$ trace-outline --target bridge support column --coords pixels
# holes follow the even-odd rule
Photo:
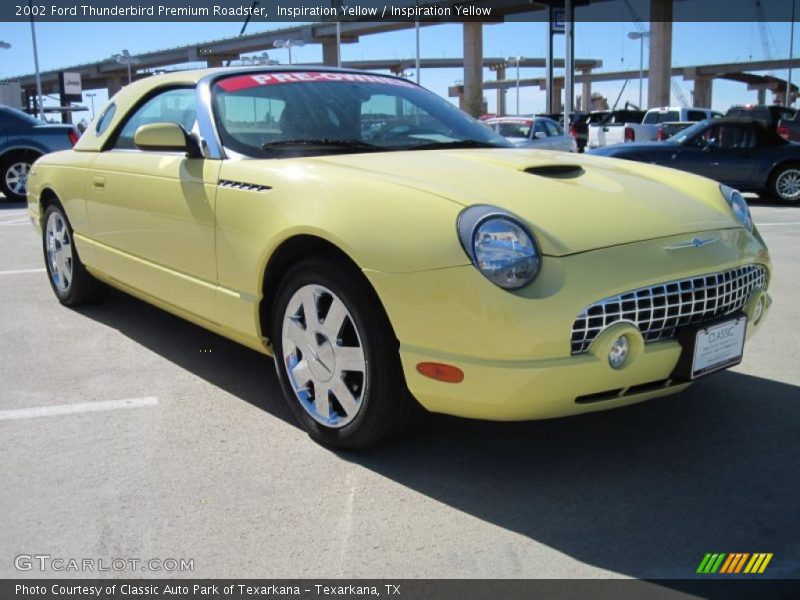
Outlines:
[[[581,110],[588,113],[591,109],[591,97],[592,91],[591,78],[591,69],[586,69],[582,71],[583,76],[582,87],[582,93]]]
[[[760,88],[757,92],[757,104],[760,105],[765,105],[766,103],[766,89],[764,88]]]
[[[468,22],[463,24],[464,67],[464,109],[475,118],[483,113],[483,55],[482,32],[482,23],[476,22]]]
[[[560,113],[562,110],[562,94],[564,86],[563,78],[560,80],[554,80],[552,89],[547,91],[550,95],[551,101],[550,107],[551,106],[552,113]]]
[[[671,63],[673,0],[651,0],[650,46],[649,55],[648,88],[648,107],[651,108],[670,105],[671,75]]]
[[[507,89],[499,86],[497,90],[496,107],[496,112],[498,116],[502,116],[506,114],[506,105]],[[503,66],[498,66],[496,69],[497,76],[496,77],[498,81],[506,79],[506,68]]]
[[[109,75],[107,78],[107,89],[108,97],[110,98],[120,90],[122,86],[120,76],[116,75]]]
[[[694,83],[693,106],[697,108],[710,108],[712,101],[712,94],[713,78],[709,77],[697,77]]]
[[[221,58],[219,57],[211,57],[206,60],[207,66],[209,68],[216,68],[221,67],[223,66],[223,62]]]
[[[322,52],[323,64],[326,66],[330,66],[334,67],[338,66],[338,54],[336,40],[334,39],[324,39],[322,42]]]

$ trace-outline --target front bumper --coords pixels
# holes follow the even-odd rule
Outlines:
[[[384,304],[400,343],[400,354],[409,390],[430,411],[490,420],[519,420],[549,418],[612,408],[683,390],[688,384],[672,382],[670,376],[682,351],[679,342],[673,339],[644,344],[636,358],[619,371],[609,367],[601,335],[587,354],[571,355],[570,338],[572,323],[583,308],[600,299],[664,281],[725,270],[752,263],[764,264],[769,275],[769,256],[760,238],[741,229],[703,232],[703,238],[715,236],[720,242],[703,247],[669,252],[665,248],[686,241],[686,235],[624,245],[559,258],[545,257],[541,273],[533,284],[513,294],[495,287],[470,266],[404,274],[365,272]],[[415,366],[421,362],[441,362],[459,367],[466,375],[461,383],[445,383],[420,375]],[[753,303],[748,303],[748,338],[764,323],[765,313],[755,325],[752,318]]]

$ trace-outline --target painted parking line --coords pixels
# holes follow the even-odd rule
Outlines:
[[[756,227],[773,226],[793,226],[800,225],[800,221],[793,222],[776,222],[756,223]]]
[[[0,271],[0,276],[5,275],[17,275],[22,274],[41,273],[45,272],[45,268],[33,268],[31,269],[24,269],[10,270]]]
[[[158,405],[158,397],[143,397],[130,399],[107,401],[66,404],[0,411],[0,421],[48,417],[88,412],[95,412],[122,409],[139,408]]]
[[[30,220],[26,217],[22,217],[16,219],[0,221],[0,227],[5,226],[13,226],[25,224],[30,224]]]

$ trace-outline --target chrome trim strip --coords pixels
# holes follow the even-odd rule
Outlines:
[[[752,264],[725,271],[676,280],[637,289],[595,302],[579,313],[572,326],[571,341],[571,351],[573,355],[587,352],[592,343],[606,327],[621,321],[632,321],[641,332],[646,343],[673,338],[678,327],[693,323],[699,323],[740,310],[745,304],[750,293],[756,288],[767,289],[767,271],[763,265]]]

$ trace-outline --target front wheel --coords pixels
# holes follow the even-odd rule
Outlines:
[[[283,277],[274,307],[271,330],[277,371],[284,395],[293,413],[313,439],[325,445],[345,449],[360,449],[383,442],[401,430],[407,422],[413,402],[406,387],[399,358],[397,343],[388,320],[373,291],[360,272],[343,261],[312,257],[298,263]]]
[[[794,164],[781,167],[775,172],[771,178],[771,191],[774,196],[783,202],[789,204],[796,204],[800,203],[800,164]]]
[[[45,265],[51,286],[60,303],[69,306],[84,304],[96,299],[100,292],[101,284],[92,275],[87,272],[80,259],[75,247],[71,228],[62,207],[57,204],[52,204],[45,210],[45,222],[43,240],[43,248]]]

